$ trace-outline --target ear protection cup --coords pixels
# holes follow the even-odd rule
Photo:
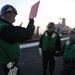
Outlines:
[[[7,11],[7,13],[6,11],[4,15],[7,17],[11,17],[12,15],[12,11]]]

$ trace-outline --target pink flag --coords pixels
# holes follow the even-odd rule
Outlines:
[[[37,15],[37,13],[40,1],[38,1],[38,2],[34,4],[31,8],[29,16],[29,20],[31,18],[35,18]]]

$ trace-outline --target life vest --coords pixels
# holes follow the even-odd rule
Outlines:
[[[18,43],[17,42],[12,44],[13,43],[9,43],[5,41],[0,38],[0,63],[5,64],[7,63],[16,61],[20,59],[20,48]],[[8,23],[1,19],[0,20],[0,32],[5,25],[10,25]]]
[[[70,41],[67,41],[66,44],[64,52],[64,59],[75,59],[75,45],[74,43],[71,47],[70,45]]]
[[[56,39],[57,39],[58,34],[55,30],[51,37],[48,36],[47,32],[44,33],[43,38],[43,50],[45,51],[49,50],[51,52],[55,52]]]

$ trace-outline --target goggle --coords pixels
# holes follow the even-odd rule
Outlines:
[[[49,29],[54,27],[52,26],[47,26],[48,29],[49,27]]]

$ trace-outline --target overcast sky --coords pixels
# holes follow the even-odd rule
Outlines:
[[[49,23],[50,21],[51,23],[51,21],[56,23],[56,25],[59,21],[60,16],[61,17],[66,19],[66,25],[70,26],[71,28],[75,27],[75,0],[40,0],[40,5],[39,4],[38,14],[37,12],[37,17],[35,19],[35,25],[38,26],[36,25],[40,26],[44,26],[43,27]],[[18,11],[18,15],[16,16],[16,20],[15,24],[18,25],[22,22],[23,22],[23,26],[27,27],[25,26],[27,25],[29,20],[28,19],[30,11],[32,5],[36,3],[38,1],[39,1],[39,0],[2,0],[3,1],[0,0],[0,9],[3,5],[8,4],[10,4],[14,6],[17,10]]]

